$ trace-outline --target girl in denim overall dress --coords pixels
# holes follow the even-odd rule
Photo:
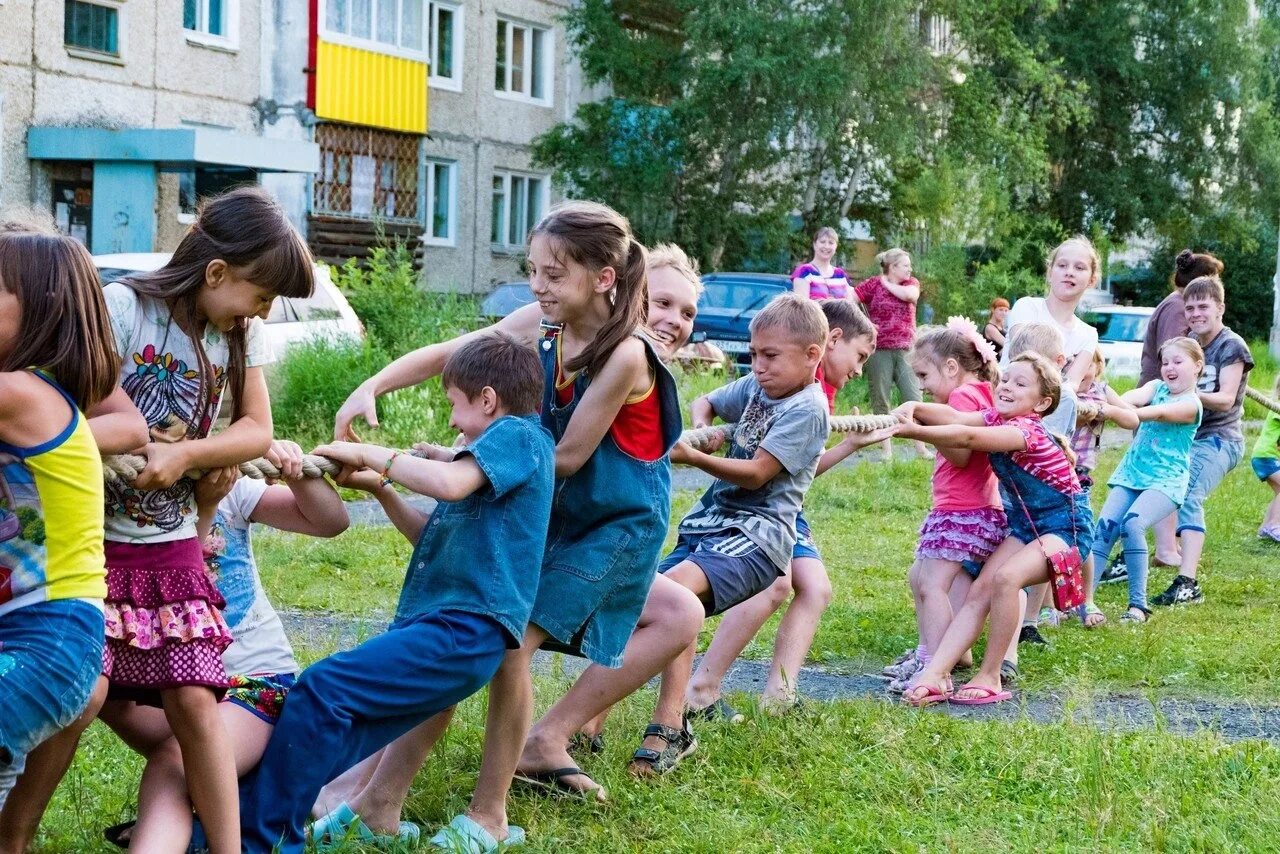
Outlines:
[[[903,695],[905,702],[917,706],[946,700],[963,705],[998,703],[1011,698],[1012,693],[1002,690],[1000,667],[1005,653],[1021,623],[1020,589],[1051,581],[1050,556],[1074,548],[1083,559],[1093,542],[1093,517],[1064,440],[1050,435],[1041,422],[1041,415],[1052,412],[1059,400],[1061,375],[1056,366],[1039,354],[1028,352],[1013,359],[996,390],[994,407],[980,412],[962,413],[938,404],[907,404],[898,411],[906,421],[899,433],[942,447],[956,447],[985,452],[999,483],[1010,533],[994,551],[938,645],[931,660]],[[986,654],[979,671],[963,688],[953,692],[948,674],[979,636],[989,612],[991,622]],[[1091,583],[1086,570],[1085,590]]]
[[[556,492],[545,554],[539,557],[541,582],[522,647],[509,652],[490,688],[490,715],[480,779],[468,815],[486,827],[505,828],[505,798],[518,764],[523,778],[571,792],[604,794],[573,766],[567,752],[569,735],[604,706],[589,714],[545,752],[523,750],[534,703],[528,663],[544,644],[582,654],[601,667],[592,667],[561,704],[584,708],[583,694],[600,697],[600,669],[620,667],[654,580],[657,560],[670,520],[670,466],[667,454],[683,427],[675,384],[647,336],[640,334],[646,313],[646,253],[621,215],[597,203],[571,202],[554,207],[531,232],[529,246],[530,281],[537,303],[516,311],[494,326],[404,355],[359,387],[338,412],[334,432],[340,440],[354,437],[350,425],[357,416],[376,426],[376,396],[438,376],[449,356],[462,344],[496,329],[537,348],[546,373],[541,419],[556,439]],[[622,666],[627,679],[610,702],[635,690],[696,636],[696,627],[676,631],[657,625],[636,676]],[[410,742],[429,737],[422,727],[391,746],[383,760],[421,755]],[[676,594],[677,613],[701,611],[695,597]]]

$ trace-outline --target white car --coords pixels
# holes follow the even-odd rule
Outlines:
[[[312,296],[304,299],[277,298],[265,322],[267,341],[276,358],[280,358],[291,344],[318,337],[360,339],[364,337],[363,325],[343,294],[333,282],[327,264],[314,264],[315,286]],[[150,272],[163,266],[171,258],[171,253],[124,253],[96,255],[92,257],[104,285],[138,272]]]
[[[1154,309],[1150,307],[1104,305],[1081,313],[1083,319],[1098,330],[1100,351],[1106,360],[1106,372],[1108,376],[1136,378],[1140,375],[1142,349],[1146,330]]]

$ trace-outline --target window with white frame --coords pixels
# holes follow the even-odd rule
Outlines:
[[[549,103],[551,99],[551,87],[553,36],[551,30],[498,18],[497,22],[496,39],[495,88],[498,93]]]
[[[430,19],[428,29],[429,34],[430,84],[440,88],[447,88],[460,91],[462,82],[463,6],[446,2],[431,2],[429,11]]]
[[[426,12],[429,0],[321,0],[323,5],[322,34],[326,38],[378,51],[405,55],[418,60],[426,59]]]
[[[523,246],[530,230],[536,225],[546,207],[547,179],[543,177],[495,170],[492,185],[491,243],[497,246],[511,248]]]
[[[456,186],[457,170],[455,161],[426,159],[426,175],[427,226],[425,236],[426,242],[433,245],[451,246],[455,244],[456,198]]]
[[[183,0],[183,26],[189,40],[234,46],[238,36],[238,12],[239,0]]]

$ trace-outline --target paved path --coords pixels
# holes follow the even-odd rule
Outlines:
[[[1280,707],[1203,699],[1161,699],[1154,703],[1142,696],[1118,694],[1100,694],[1084,698],[1049,692],[1017,697],[1014,702],[984,707],[935,706],[930,712],[963,718],[1008,720],[1024,718],[1045,723],[1070,719],[1093,722],[1100,727],[1122,731],[1148,729],[1160,724],[1174,733],[1188,734],[1204,730],[1216,732],[1228,740],[1261,739],[1280,744]],[[386,618],[364,618],[310,612],[284,611],[282,616],[289,635],[298,645],[314,649],[345,649],[385,628]],[[878,699],[888,702],[896,700],[886,692],[886,680],[874,675],[844,672],[821,666],[803,667],[799,683],[802,696],[811,701],[851,699]],[[766,662],[738,660],[726,678],[726,690],[758,695],[766,680],[768,667]],[[552,673],[552,653],[539,653],[534,660],[535,672]],[[585,666],[584,660],[563,656],[563,672],[573,676]]]

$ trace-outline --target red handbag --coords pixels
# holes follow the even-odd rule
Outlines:
[[[1064,550],[1051,554],[1047,553],[1025,503],[1015,485],[1010,484],[1038,541],[1049,565],[1051,577],[1051,589],[1054,606],[1058,611],[1067,612],[1077,608],[1085,602],[1085,593],[1082,566],[1083,560],[1077,546],[1071,546]],[[1074,508],[1071,513],[1073,540],[1076,534]]]

